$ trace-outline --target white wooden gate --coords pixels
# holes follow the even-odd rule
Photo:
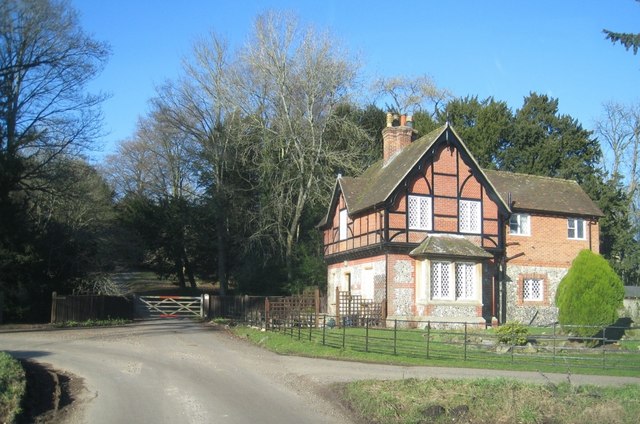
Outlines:
[[[203,317],[203,296],[139,296],[136,299],[136,316],[140,318],[166,318]]]

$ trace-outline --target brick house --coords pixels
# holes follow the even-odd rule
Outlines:
[[[586,248],[599,252],[599,234],[598,219],[603,214],[576,182],[552,178],[485,170],[480,167],[462,140],[448,123],[415,141],[410,119],[401,117],[399,126],[389,114],[384,132],[383,159],[373,165],[357,178],[339,176],[326,215],[318,226],[323,233],[324,253],[328,268],[328,312],[335,315],[337,292],[384,303],[388,320],[488,323],[495,317],[501,322],[514,319],[523,322],[545,323],[555,321],[557,312],[553,305],[556,288],[578,252]]]

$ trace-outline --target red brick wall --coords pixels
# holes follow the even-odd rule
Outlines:
[[[483,224],[482,231],[490,240],[478,240],[477,244],[486,247],[495,247],[498,239],[498,205],[491,200],[468,164],[464,161],[455,147],[442,145],[432,157],[428,156],[421,165],[422,171],[414,175],[407,185],[408,189],[396,198],[395,204],[390,208],[388,220],[389,224],[389,236],[391,241],[403,243],[419,243],[426,237],[426,231],[407,231],[407,199],[404,193],[427,195],[433,196],[432,206],[434,215],[432,225],[433,232],[458,233],[458,197],[482,201]],[[333,216],[332,227],[324,231],[325,255],[330,255],[375,244],[380,243],[384,219],[383,212],[379,211],[360,216],[356,216],[349,220],[347,240],[339,241],[339,211],[346,206],[341,194]],[[395,143],[395,133],[387,135],[391,143]],[[400,131],[401,127],[390,127],[386,130]],[[460,169],[460,175],[456,174]]]
[[[530,236],[510,235],[508,225],[506,228],[507,258],[521,253],[525,254],[509,260],[510,264],[537,266],[568,267],[581,249],[590,249],[597,253],[599,252],[599,227],[597,222],[587,222],[586,229],[586,240],[578,240],[568,239],[567,232],[567,218],[563,217],[547,215],[531,215]]]

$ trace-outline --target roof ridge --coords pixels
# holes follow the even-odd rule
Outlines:
[[[546,179],[560,181],[572,182],[578,184],[576,180],[572,179],[563,178],[546,176],[542,175],[530,174],[519,172],[506,171],[502,170],[498,170],[482,168],[484,172],[495,172],[499,173],[515,175],[529,177],[533,177],[541,179]]]

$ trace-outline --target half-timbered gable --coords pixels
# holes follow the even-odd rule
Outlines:
[[[383,130],[383,158],[358,177],[338,177],[329,208],[319,227],[323,233],[325,259],[328,265],[329,311],[333,313],[338,297],[358,296],[361,302],[383,302],[389,319],[410,319],[414,323],[422,321],[486,323],[511,318],[522,320],[536,314],[552,319],[556,312],[551,303],[558,282],[579,250],[586,247],[598,252],[598,219],[602,213],[575,182],[494,171],[483,170],[449,123],[416,140],[410,121],[403,117],[395,127],[388,114],[387,128]]]

